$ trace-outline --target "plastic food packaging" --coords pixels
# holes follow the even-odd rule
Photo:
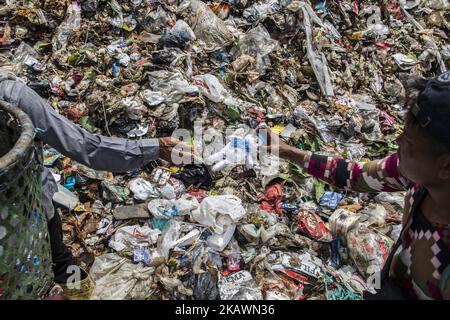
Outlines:
[[[223,300],[262,300],[262,295],[250,273],[246,270],[242,270],[231,274],[225,277],[221,277],[218,282],[220,297]]]
[[[329,219],[329,227],[331,232],[335,237],[339,237],[342,241],[346,242],[348,232],[355,227],[361,222],[363,217],[359,214],[356,214],[350,211],[343,209],[338,209],[332,213]]]
[[[393,240],[382,234],[376,232],[363,226],[359,226],[350,230],[347,236],[347,241],[350,255],[355,263],[356,267],[361,274],[367,278],[375,272],[379,272],[383,267],[385,262],[390,254],[390,250],[393,244]]]
[[[161,233],[159,230],[152,229],[146,225],[143,226],[135,225],[133,226],[125,226],[117,230],[109,242],[109,246],[118,252],[122,252],[130,255],[133,250],[134,246],[141,244],[153,244],[157,242],[158,238]]]
[[[298,231],[299,231],[305,234],[309,237],[316,240],[325,242],[329,242],[333,240],[333,236],[327,228],[321,218],[315,213],[309,210],[300,210],[298,217]]]

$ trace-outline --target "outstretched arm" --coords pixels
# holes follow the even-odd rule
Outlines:
[[[299,165],[305,172],[338,188],[358,192],[378,192],[383,191],[390,192],[406,190],[408,180],[401,175],[398,169],[398,155],[395,153],[385,158],[364,163],[355,161],[347,160],[339,157],[325,156],[296,148],[288,145],[272,132],[268,134],[270,148],[278,147],[280,157],[287,159]]]
[[[103,170],[121,172],[141,167],[150,161],[158,158],[159,152],[159,139],[149,139],[135,140],[107,137],[90,133],[56,112],[48,103],[29,87],[19,81],[5,80],[0,82],[0,98],[18,106],[29,115],[34,125],[38,130],[36,136],[66,156],[78,162],[97,170]]]

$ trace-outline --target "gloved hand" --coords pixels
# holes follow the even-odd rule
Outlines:
[[[253,155],[256,155],[256,143],[251,135],[248,135],[243,138],[235,135],[231,135],[231,140],[223,149],[216,153],[210,156],[207,160],[208,163],[217,163],[210,169],[214,172],[218,171],[222,169],[226,166],[230,164],[244,164],[245,162],[247,168],[250,169],[254,167],[254,162]]]

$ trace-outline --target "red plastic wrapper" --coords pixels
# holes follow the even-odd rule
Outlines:
[[[278,215],[282,215],[283,210],[282,210],[281,206],[283,197],[283,192],[282,188],[280,184],[274,184],[267,187],[265,192],[265,196],[261,199],[260,208],[268,212],[274,212],[278,214]]]
[[[359,11],[358,1],[357,0],[353,0],[352,5],[352,9],[355,14],[358,15]]]
[[[381,111],[380,114],[381,118],[385,120],[382,123],[382,128],[383,130],[387,130],[391,129],[394,125],[395,123],[395,119],[391,115],[384,111]]]
[[[315,213],[311,211],[307,210],[303,210],[299,212],[298,219],[298,231],[303,233],[315,240],[326,242],[329,242],[333,240],[333,236],[329,230],[326,227],[322,219]]]
[[[208,195],[209,195],[207,190],[195,187],[196,186],[191,185],[191,186],[187,188],[187,190],[188,194],[196,198],[199,203],[201,203],[204,198],[208,197]]]
[[[386,42],[380,41],[375,44],[377,48],[384,50],[389,50],[391,49],[391,45],[390,44]]]

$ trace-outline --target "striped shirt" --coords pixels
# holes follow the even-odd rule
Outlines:
[[[304,170],[313,176],[339,188],[350,191],[371,193],[378,192],[387,192],[406,191],[404,213],[404,231],[401,241],[401,245],[394,256],[389,275],[394,279],[414,297],[421,299],[450,299],[450,225],[442,225],[428,221],[419,208],[414,215],[414,219],[408,219],[412,214],[412,206],[417,198],[419,186],[402,176],[398,169],[398,155],[395,153],[383,159],[363,163],[343,159],[339,157],[330,157],[308,152],[304,160]]]

